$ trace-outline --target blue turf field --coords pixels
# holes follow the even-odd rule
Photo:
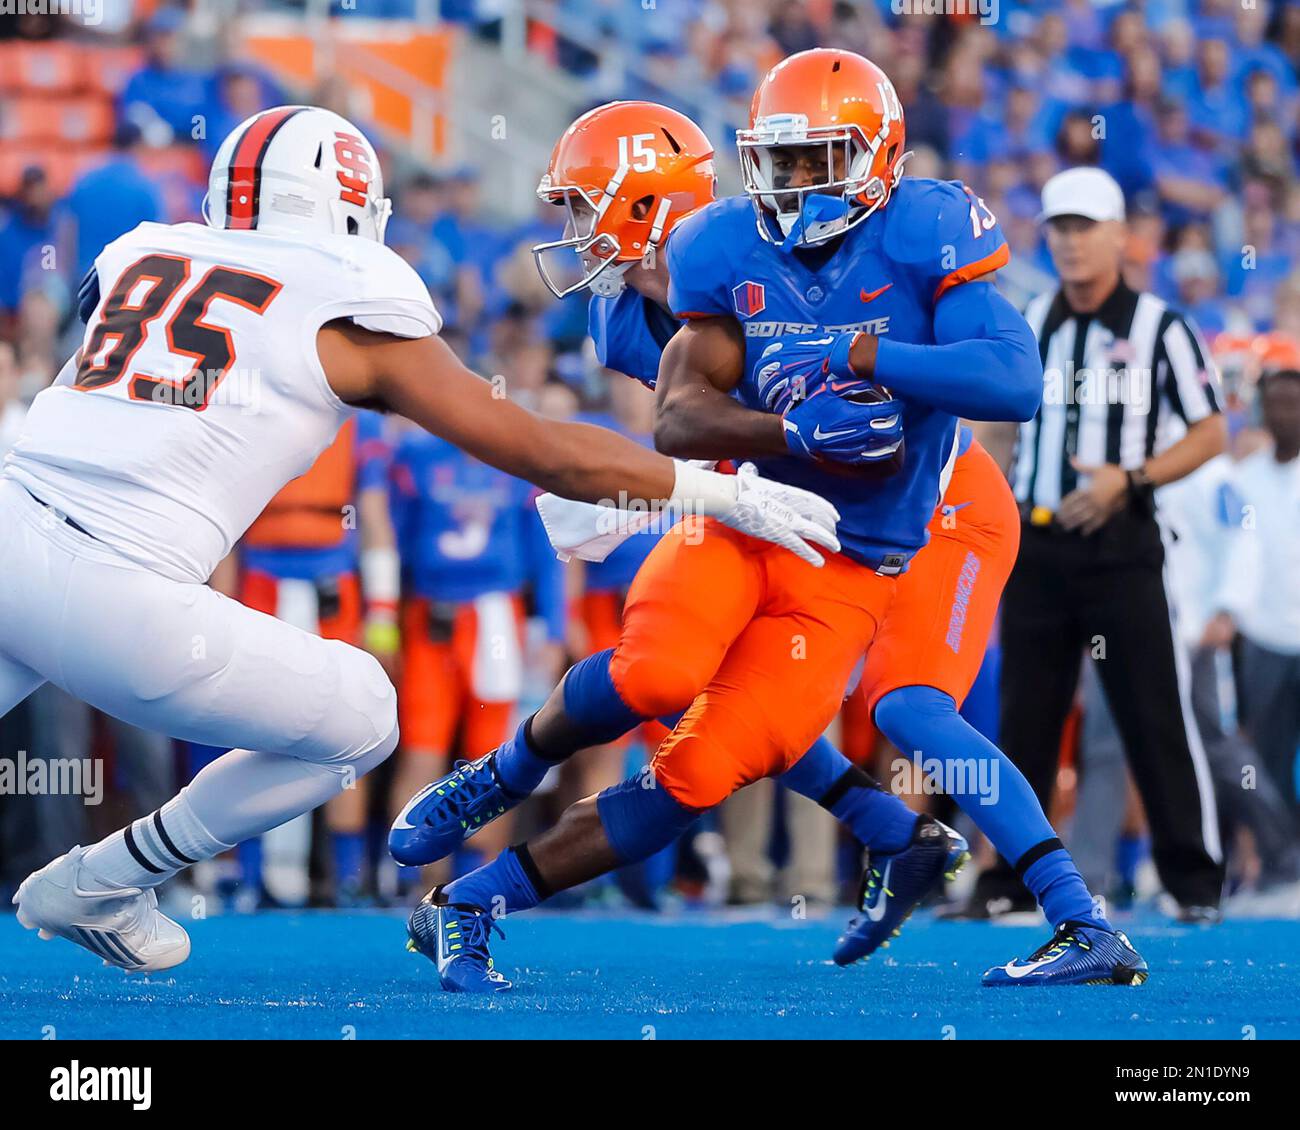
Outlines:
[[[153,979],[128,978],[66,942],[39,942],[10,916],[0,918],[0,1037],[39,1039],[50,1024],[59,1039],[200,1037],[341,1038],[603,1037],[625,1039],[694,1037],[1015,1038],[1240,1038],[1250,1025],[1259,1039],[1300,1038],[1300,923],[1232,921],[1216,929],[1184,928],[1151,919],[1128,930],[1153,969],[1151,981],[1138,989],[984,990],[977,977],[988,964],[1024,953],[1046,937],[1046,930],[912,920],[894,947],[861,966],[841,971],[827,960],[841,915],[803,921],[691,914],[675,917],[539,914],[506,921],[507,942],[496,941],[497,964],[518,983],[511,994],[485,1001],[440,993],[431,963],[404,951],[403,919],[395,914],[319,912],[216,918],[189,925],[195,951],[187,965]]]

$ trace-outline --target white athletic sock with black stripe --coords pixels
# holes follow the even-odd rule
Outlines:
[[[87,851],[83,859],[90,874],[111,886],[148,888],[158,886],[182,869],[202,860],[211,858],[233,847],[211,835],[194,813],[185,789],[159,809],[105,838]]]

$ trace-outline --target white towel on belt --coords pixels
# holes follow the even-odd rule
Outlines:
[[[537,496],[536,505],[549,539],[560,560],[567,561],[574,557],[590,562],[600,562],[628,538],[650,527],[659,516],[646,511],[630,511],[562,498],[549,492]],[[716,466],[715,461],[691,460],[690,465],[708,470]]]
[[[566,499],[547,492],[536,497],[536,505],[551,544],[562,562],[576,556],[582,561],[601,562],[626,539],[649,525],[655,516],[647,512],[629,512],[612,507]]]
[[[513,702],[519,698],[523,681],[523,656],[515,603],[510,593],[496,592],[479,595],[474,601],[477,626],[472,675],[474,696],[481,702]]]

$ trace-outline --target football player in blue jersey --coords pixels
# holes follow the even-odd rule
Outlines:
[[[847,53],[818,51],[796,56],[773,70],[755,96],[753,128],[740,134],[751,196],[698,209],[667,245],[672,315],[689,320],[684,332],[654,303],[643,257],[673,200],[620,189],[660,142],[644,114],[619,135],[618,181],[588,201],[592,218],[574,217],[575,244],[641,291],[601,303],[592,318],[599,348],[623,351],[623,371],[651,378],[656,343],[661,350],[658,444],[697,457],[753,456],[776,476],[813,484],[837,500],[845,552],[825,579],[785,569],[752,547],[688,521],[667,536],[638,576],[628,603],[652,611],[645,629],[678,642],[668,664],[629,622],[618,650],[575,666],[552,701],[492,757],[475,764],[453,785],[492,799],[527,791],[568,744],[584,745],[649,716],[690,708],[655,756],[652,777],[633,780],[570,809],[557,828],[428,898],[410,923],[416,946],[437,957],[447,987],[464,987],[473,961],[452,977],[444,938],[451,922],[485,954],[489,920],[479,907],[522,909],[557,889],[658,848],[697,815],[749,781],[817,760],[798,756],[833,716],[855,661],[879,633],[903,567],[925,542],[946,477],[965,444],[955,417],[1021,418],[1035,410],[1041,377],[1035,344],[1022,320],[982,279],[1008,258],[996,221],[964,187],[929,181],[899,182],[903,115],[886,77],[868,61]],[[1146,965],[1094,911],[1091,898],[1035,802],[1021,870],[1060,928],[1030,961],[989,971],[987,983],[1141,982]],[[876,716],[921,717],[926,748],[953,752],[955,703],[914,680],[883,686]],[[598,230],[611,208],[640,204],[649,228],[624,266],[618,239]],[[863,377],[882,378],[891,363],[935,374],[893,399]],[[953,606],[948,635],[962,632],[957,606],[974,585],[968,574],[961,589],[939,594]],[[868,890],[857,926],[887,909],[887,902]],[[919,351],[896,362],[881,340]],[[678,155],[684,140],[660,129]],[[435,804],[430,827],[449,823]],[[624,334],[640,314],[641,333]],[[901,420],[907,456],[899,461]],[[879,886],[894,883],[887,864]]]

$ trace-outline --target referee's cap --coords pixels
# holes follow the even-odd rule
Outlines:
[[[1037,219],[1041,223],[1059,216],[1078,215],[1094,221],[1125,221],[1126,215],[1123,192],[1114,178],[1098,167],[1076,167],[1056,174],[1045,182],[1041,196],[1042,210]]]

